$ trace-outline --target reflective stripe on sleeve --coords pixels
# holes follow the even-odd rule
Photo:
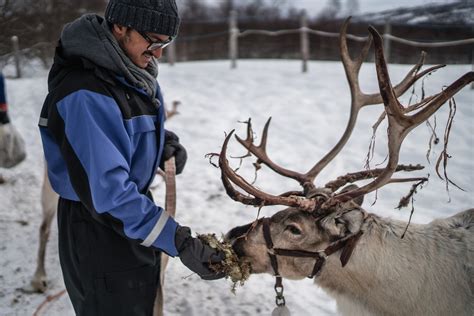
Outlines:
[[[142,245],[148,247],[150,247],[160,234],[165,226],[168,220],[169,216],[165,210],[163,210],[161,215],[160,216],[160,217],[148,236],[147,237],[141,244]]]
[[[47,127],[48,125],[48,119],[46,118],[40,117],[38,125],[43,127]]]

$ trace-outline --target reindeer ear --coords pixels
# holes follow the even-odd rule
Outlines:
[[[340,222],[341,220],[345,225],[346,231],[350,234],[358,233],[359,232],[364,220],[364,216],[363,212],[359,209],[352,209],[354,210],[347,211],[342,214],[339,218]]]
[[[340,193],[348,192],[349,191],[359,188],[356,184],[352,184],[348,185],[341,190]],[[359,206],[362,206],[364,200],[364,196],[362,195],[352,200],[355,203]]]
[[[354,208],[340,211],[322,219],[319,225],[324,229],[330,239],[338,239],[359,232],[364,220],[364,213],[358,208]]]

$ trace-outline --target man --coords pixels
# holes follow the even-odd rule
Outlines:
[[[192,237],[189,228],[180,226],[159,206],[155,205],[148,190],[158,166],[162,166],[165,159],[175,156],[177,173],[182,171],[186,158],[186,153],[177,136],[163,129],[164,115],[163,99],[156,80],[157,62],[165,46],[169,44],[178,33],[179,19],[175,0],[110,0],[103,18],[96,15],[86,15],[64,27],[56,52],[54,62],[48,78],[49,92],[43,107],[39,124],[52,188],[59,194],[58,216],[60,261],[66,287],[76,313],[80,315],[151,315],[159,277],[160,251],[179,257],[184,264],[203,278],[209,280],[224,277],[210,270],[209,264],[223,261],[224,255]]]

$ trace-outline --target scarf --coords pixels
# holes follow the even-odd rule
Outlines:
[[[120,46],[112,32],[106,20],[99,16],[94,14],[86,14],[65,26],[61,35],[61,42],[65,58],[72,57],[82,57],[89,60],[98,66],[109,70],[119,76],[123,76],[127,82],[139,89],[143,89],[153,100],[156,96],[157,86],[156,77],[158,74],[158,64],[154,57],[145,69],[136,66],[125,53]]]

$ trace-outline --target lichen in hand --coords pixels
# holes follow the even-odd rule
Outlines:
[[[231,244],[226,241],[221,241],[217,238],[215,234],[202,234],[197,236],[200,239],[211,247],[218,250],[222,251],[225,255],[225,259],[219,263],[213,264],[210,265],[210,268],[217,272],[223,272],[226,276],[226,278],[230,278],[233,284],[231,290],[235,294],[237,284],[243,286],[245,281],[249,278],[250,274],[250,264],[248,261],[240,259],[234,251]]]

